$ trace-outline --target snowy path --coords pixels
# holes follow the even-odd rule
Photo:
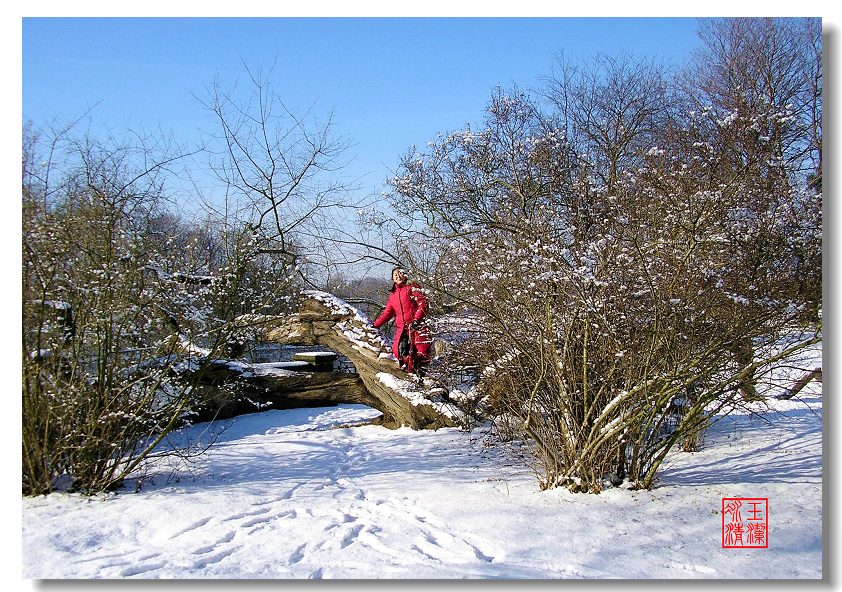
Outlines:
[[[436,432],[392,431],[373,426],[336,428],[377,413],[362,406],[265,412],[229,420],[213,448],[198,462],[180,470],[178,483],[168,471],[143,485],[140,492],[86,498],[63,494],[23,500],[23,577],[28,578],[771,578],[821,578],[821,396],[816,394],[805,402],[779,402],[780,412],[760,419],[744,415],[729,417],[714,428],[702,453],[673,453],[659,486],[650,492],[611,490],[597,496],[572,494],[562,490],[539,493],[531,471],[511,461],[500,467],[500,451],[483,447],[482,437],[447,428]],[[721,497],[769,497],[771,542],[769,549],[721,549]],[[187,434],[197,439],[197,426]]]

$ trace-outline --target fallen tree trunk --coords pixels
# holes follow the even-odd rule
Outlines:
[[[199,386],[199,398],[204,402],[193,420],[202,421],[228,418],[243,414],[275,409],[330,406],[342,403],[357,403],[371,406],[372,401],[358,375],[345,373],[293,371],[281,368],[273,368],[271,364],[244,365],[238,362],[219,361],[202,370]]]
[[[287,316],[244,315],[236,320],[237,332],[254,340],[294,346],[322,346],[347,358],[355,366],[356,374],[324,372],[284,373],[267,371],[267,365],[241,363],[222,360],[203,365],[201,382],[206,388],[202,395],[206,403],[200,413],[203,419],[213,415],[218,418],[273,408],[284,408],[352,403],[364,404],[379,411],[384,415],[376,422],[390,428],[433,429],[458,426],[451,404],[431,401],[413,377],[401,370],[380,334],[363,314],[343,301],[328,293],[310,291],[304,293],[298,313]]]
[[[448,404],[428,400],[420,387],[416,386],[414,378],[400,369],[381,335],[359,311],[331,294],[310,291],[305,293],[298,313],[292,316],[259,321],[266,327],[265,339],[270,342],[291,345],[321,345],[346,357],[353,363],[368,395],[365,403],[383,413],[382,424],[394,428],[405,426],[415,429],[431,429],[458,425]]]

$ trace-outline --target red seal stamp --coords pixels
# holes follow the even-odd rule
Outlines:
[[[722,498],[722,548],[768,548],[769,541],[768,522],[768,498]]]

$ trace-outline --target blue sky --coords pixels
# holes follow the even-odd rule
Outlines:
[[[22,117],[39,125],[54,119],[73,120],[93,106],[92,121],[113,131],[163,129],[188,142],[198,129],[213,130],[213,122],[197,101],[218,75],[225,85],[244,78],[243,62],[254,68],[267,69],[277,60],[271,80],[276,91],[294,110],[313,106],[315,115],[334,114],[334,131],[352,141],[350,176],[363,176],[363,187],[378,187],[411,144],[424,145],[437,134],[478,122],[495,86],[530,88],[551,71],[554,54],[562,50],[573,57],[622,52],[659,58],[678,66],[698,43],[695,19],[629,18],[24,18],[22,22]]]

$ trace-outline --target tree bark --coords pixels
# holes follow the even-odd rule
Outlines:
[[[360,378],[355,374],[324,372],[309,372],[255,373],[253,368],[239,364],[219,362],[203,370],[199,387],[204,403],[194,421],[209,421],[215,419],[224,419],[243,414],[276,409],[329,406],[345,403],[353,403],[369,405],[373,402],[367,393]]]
[[[782,394],[775,397],[778,399],[790,399],[796,396],[810,381],[814,379],[822,383],[822,368],[817,368],[804,374],[799,379],[792,387]]]

